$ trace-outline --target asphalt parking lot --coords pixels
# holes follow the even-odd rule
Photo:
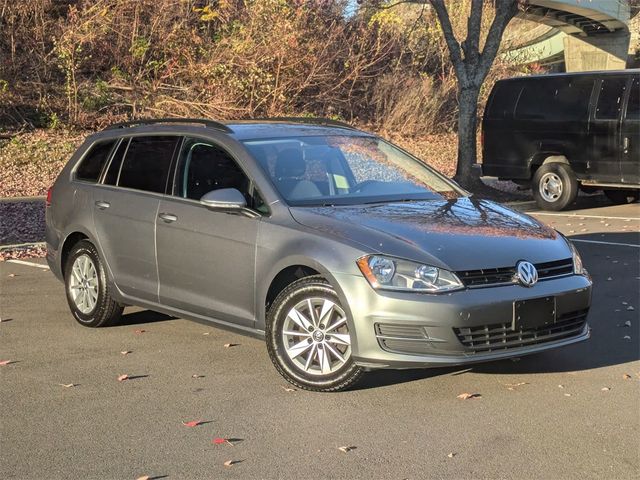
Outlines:
[[[640,470],[640,293],[640,205],[596,206],[586,204],[578,211],[533,214],[574,239],[595,282],[590,322],[593,336],[589,341],[537,355],[466,368],[372,372],[356,390],[330,395],[291,390],[271,365],[263,341],[129,307],[120,326],[97,330],[80,327],[72,318],[65,301],[63,287],[46,268],[11,262],[0,262],[0,361],[11,361],[0,367],[0,478],[41,478],[134,479],[146,475],[152,478],[544,478],[637,478]],[[480,395],[464,401],[455,397],[465,392]],[[215,444],[214,438],[236,439],[230,443]],[[131,378],[120,383],[116,378],[124,373]],[[203,422],[192,428],[182,423],[191,421]],[[338,447],[355,447],[345,453]]]

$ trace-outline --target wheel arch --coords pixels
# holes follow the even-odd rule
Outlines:
[[[531,177],[532,179],[536,170],[541,166],[545,164],[552,163],[562,163],[570,166],[569,159],[563,154],[559,152],[539,152],[533,156],[530,162]]]

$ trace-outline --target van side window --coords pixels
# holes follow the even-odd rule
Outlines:
[[[626,118],[629,120],[640,120],[640,79],[634,79],[628,102]]]
[[[627,82],[627,78],[623,77],[614,77],[612,78],[605,78],[602,82],[598,99],[596,113],[595,117],[599,119],[617,119],[621,109],[625,86]]]
[[[555,114],[553,117],[559,121],[586,121],[589,113],[589,103],[594,84],[594,79],[581,78],[577,77],[568,81],[565,80],[558,90],[554,104],[549,106]]]
[[[490,103],[487,118],[498,119],[511,118],[513,114],[514,108],[523,86],[518,82],[510,81],[497,83]]]
[[[91,182],[97,182],[102,170],[110,155],[117,140],[113,140],[103,141],[95,143],[85,155],[77,169],[75,175],[76,179]]]
[[[173,156],[181,136],[145,136],[143,137],[132,137],[122,165],[118,180],[118,186],[157,193],[164,193]]]
[[[262,207],[266,207],[259,195],[253,188],[252,183],[230,154],[220,147],[207,141],[194,138],[186,138],[180,153],[176,180],[175,191],[179,197],[199,200],[206,194],[217,189],[234,188],[238,190],[244,195],[248,206],[265,213]]]
[[[555,102],[557,93],[560,86],[557,81],[545,79],[537,82],[527,82],[520,97],[516,110],[516,117],[520,119],[555,120],[552,109]]]

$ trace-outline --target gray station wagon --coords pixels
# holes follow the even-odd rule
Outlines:
[[[477,199],[406,152],[380,138],[343,124],[323,119],[289,119],[228,122],[159,119],[117,124],[89,137],[70,160],[49,192],[47,203],[47,259],[55,275],[64,281],[68,302],[75,319],[84,326],[99,327],[115,323],[128,304],[184,318],[205,321],[264,337],[274,366],[290,383],[312,391],[337,391],[353,385],[367,369],[458,365],[520,356],[588,339],[587,319],[592,283],[574,246],[558,232],[494,202]]]

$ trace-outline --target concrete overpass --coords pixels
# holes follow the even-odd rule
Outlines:
[[[528,8],[518,17],[541,24],[524,33],[520,32],[517,39],[511,39],[512,48],[506,53],[507,57],[519,63],[553,63],[564,60],[567,71],[601,70],[625,68],[628,60],[631,33],[629,27],[632,14],[638,12],[631,9],[629,0],[530,0]],[[507,35],[507,42],[511,41]]]

